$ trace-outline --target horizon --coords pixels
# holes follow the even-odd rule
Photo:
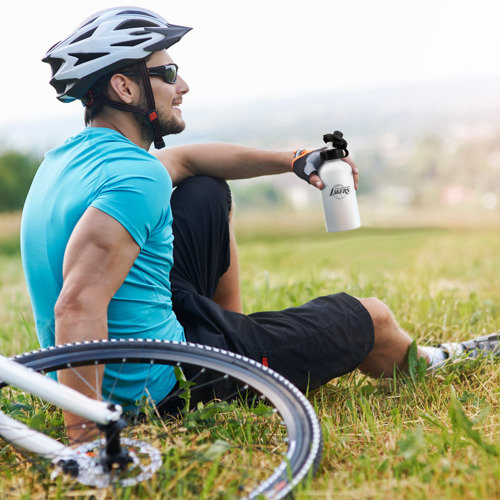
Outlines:
[[[161,0],[131,2],[158,12],[171,22],[195,27],[170,51],[191,89],[184,105],[228,107],[236,104],[258,102],[294,96],[312,96],[326,92],[363,91],[378,88],[406,85],[420,85],[467,79],[473,82],[488,78],[500,78],[500,66],[495,64],[497,48],[500,44],[500,3],[495,0],[443,0],[439,2],[424,0],[415,5],[392,0],[355,0],[351,2],[311,0],[305,9],[302,2],[290,0],[255,0],[250,4],[232,0],[192,1],[170,0],[167,7]],[[56,99],[54,89],[48,84],[50,69],[40,61],[45,51],[56,42],[67,35],[90,14],[103,8],[102,1],[94,0],[68,7],[64,0],[49,0],[41,4],[36,0],[27,0],[17,3],[6,3],[0,23],[1,33],[0,57],[9,74],[20,76],[1,81],[4,99],[0,125],[45,116],[57,118],[78,108],[78,104],[64,107]],[[109,0],[105,6],[116,6],[127,2]],[[16,19],[23,19],[22,34]]]
[[[396,115],[408,117],[409,125],[417,113],[422,117],[428,116],[427,122],[431,124],[431,115],[439,115],[450,121],[455,117],[466,112],[485,117],[500,111],[500,76],[477,79],[463,78],[450,81],[437,81],[425,83],[404,83],[364,89],[355,89],[318,92],[313,95],[293,95],[235,103],[222,103],[217,105],[215,112],[213,105],[192,103],[187,95],[183,105],[183,112],[188,126],[183,133],[168,138],[170,145],[200,142],[198,135],[206,128],[205,123],[210,123],[210,129],[205,132],[209,142],[220,141],[219,136],[224,137],[235,124],[243,133],[247,127],[254,142],[258,140],[258,125],[262,127],[263,140],[268,141],[269,117],[277,128],[290,128],[290,122],[297,122],[301,116],[323,117],[329,113],[333,116],[331,127],[341,129],[348,124],[351,128],[351,135],[357,135],[356,125],[367,128],[363,115],[369,115],[371,120],[379,119],[386,122],[389,116],[393,119]],[[31,118],[28,122],[22,117],[8,123],[0,123],[0,150],[15,149],[41,151],[49,149],[83,129],[83,107],[76,101],[68,105],[59,104],[59,113]],[[299,122],[293,134],[298,138],[311,135]],[[318,121],[321,134],[325,119]],[[479,86],[482,92],[476,92]],[[311,124],[308,118],[309,129]]]

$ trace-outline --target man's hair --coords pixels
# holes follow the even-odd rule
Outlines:
[[[118,70],[116,70],[102,78],[90,89],[93,99],[91,103],[85,106],[84,121],[86,126],[90,125],[93,119],[98,116],[106,105],[95,96],[102,94],[108,98],[107,87],[110,80],[113,75],[118,73],[133,72],[140,72],[140,66],[141,60],[132,64],[123,67]],[[137,84],[141,84],[142,80],[141,75],[133,75],[128,77]],[[146,62],[149,61],[153,54],[151,54],[143,60]]]

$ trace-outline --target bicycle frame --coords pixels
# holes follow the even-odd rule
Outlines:
[[[14,386],[24,390],[49,402],[63,409],[87,419],[105,426],[120,419],[122,414],[122,409],[120,406],[92,399],[67,386],[63,385],[48,377],[40,374],[31,369],[17,363],[13,360],[0,354],[0,379]]]
[[[116,426],[120,426],[122,411],[120,406],[92,399],[67,386],[62,385],[49,377],[42,375],[31,369],[19,364],[7,357],[0,355],[0,379],[31,394],[39,397],[61,408],[101,425],[106,434],[112,434],[113,443],[109,446],[115,450],[115,454],[120,452],[115,446],[120,434],[115,432]],[[50,459],[53,463],[58,464],[67,472],[77,473],[72,462],[75,452],[74,450],[51,438],[8,416],[0,411],[0,435],[9,442],[14,443],[27,450]],[[110,427],[114,428],[112,433],[105,432]]]

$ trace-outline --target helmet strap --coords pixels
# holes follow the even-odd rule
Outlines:
[[[154,141],[155,148],[158,149],[165,147],[165,143],[161,134],[159,123],[158,115],[155,108],[155,103],[149,75],[145,61],[144,60],[140,62],[140,69],[143,85],[146,95],[148,110],[131,105],[115,101],[107,97],[101,93],[93,96],[93,100],[98,100],[106,105],[122,111],[131,112],[145,116],[148,118],[153,129]]]
[[[148,69],[145,60],[142,60],[139,65],[144,89],[145,90],[148,107],[147,115],[153,127],[154,139],[154,144],[156,149],[160,149],[166,146],[160,131],[159,121],[155,106],[155,102]]]

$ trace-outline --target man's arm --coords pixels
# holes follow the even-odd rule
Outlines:
[[[217,143],[210,144],[198,144],[186,146],[180,146],[161,150],[154,153],[167,169],[175,186],[188,177],[199,175],[208,175],[223,178],[227,180],[252,178],[267,175],[271,175],[291,172],[292,152],[282,152],[270,151],[233,144]]]
[[[108,338],[107,319],[107,309],[111,299],[123,282],[139,252],[139,247],[125,228],[116,220],[98,209],[89,207],[76,226],[66,248],[63,266],[63,287],[55,307],[55,332],[56,344],[80,341],[88,341]],[[80,377],[68,370],[59,372],[59,381],[93,398],[97,398],[99,394],[95,393],[84,383]],[[78,440],[80,424],[84,423],[83,419],[65,412],[65,422],[70,440]],[[86,380],[96,380],[95,368],[79,368],[79,375]],[[96,391],[101,391],[102,369],[99,374]]]
[[[208,175],[228,180],[243,179],[293,172],[291,165],[294,158],[294,152],[283,152],[271,151],[234,144],[224,143],[212,143],[210,144],[199,144],[169,148],[155,152],[155,156],[161,161],[168,171],[174,185],[178,184],[188,177],[199,175]],[[354,183],[356,190],[358,183],[358,171],[351,157],[343,158],[352,168],[354,176]],[[320,177],[313,173],[309,179],[309,183],[321,190],[324,187]]]

